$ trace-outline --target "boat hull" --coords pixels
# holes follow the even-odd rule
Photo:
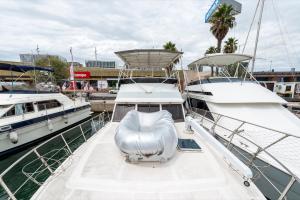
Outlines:
[[[63,115],[50,119],[50,126],[48,120],[44,120],[40,122],[34,123],[14,130],[17,134],[18,138],[18,142],[14,144],[11,141],[9,137],[9,132],[4,132],[0,133],[0,157],[2,157],[13,152],[14,152],[22,147],[28,146],[33,142],[37,140],[41,139],[60,131],[81,121],[85,119],[90,116],[91,112],[90,110],[90,106],[85,107],[85,108],[77,110],[66,115]]]

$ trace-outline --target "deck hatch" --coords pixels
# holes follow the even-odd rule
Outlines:
[[[181,151],[201,151],[201,147],[197,144],[195,140],[191,139],[178,139],[178,141],[177,148]]]

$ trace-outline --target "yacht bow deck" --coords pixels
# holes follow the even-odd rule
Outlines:
[[[114,141],[114,136],[118,123],[111,122],[90,139],[90,141],[82,145],[70,159],[59,169],[60,173],[54,178],[48,179],[48,183],[44,184],[32,199],[120,199],[124,200],[129,199],[222,199],[264,199],[264,196],[255,196],[257,189],[253,183],[248,187],[243,186],[243,179],[234,172],[215,151],[198,136],[184,132],[184,123],[177,123],[176,127],[179,138],[193,138],[202,148],[202,152],[187,152],[177,151],[175,156],[169,161],[165,163],[151,162],[140,162],[135,164],[126,162],[124,156],[122,156]]]

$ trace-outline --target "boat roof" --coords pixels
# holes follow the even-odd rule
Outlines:
[[[157,68],[163,68],[168,67],[184,53],[179,51],[177,52],[173,52],[168,50],[162,49],[134,49],[132,50],[128,50],[115,52],[115,53],[118,57],[122,59],[122,60],[128,68],[146,67]]]
[[[271,91],[265,88],[260,85],[253,82],[241,82],[237,80],[233,82],[211,82],[215,79],[206,79],[212,81],[206,84],[206,83],[192,85],[188,86],[189,95],[195,97],[199,96],[201,98],[203,92],[209,92],[212,94],[206,97],[205,101],[211,102],[217,104],[246,104],[244,103],[252,104],[256,104],[260,103],[264,104],[268,103],[283,104],[287,103],[286,101]]]
[[[118,103],[172,103],[183,103],[183,99],[179,91],[178,92],[178,88],[175,84],[157,83],[134,83],[130,84],[125,84],[121,85],[121,86],[115,101]]]
[[[208,54],[201,58],[194,61],[188,65],[189,68],[199,66],[214,66],[221,67],[233,64],[240,62],[247,61],[252,59],[252,56],[244,54],[226,53],[219,53],[215,54]]]
[[[0,63],[0,70],[5,70],[19,72],[24,72],[37,70],[38,71],[45,71],[52,72],[54,71],[53,68],[37,66],[20,65],[11,64],[5,63]]]

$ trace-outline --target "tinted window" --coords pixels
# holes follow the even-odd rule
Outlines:
[[[166,105],[162,105],[162,110],[166,110],[170,112],[172,115],[173,120],[176,122],[183,122],[184,120],[182,106],[181,104],[170,104]]]
[[[3,117],[14,116],[15,114],[15,107],[12,107],[9,111],[4,114]]]
[[[137,110],[141,112],[151,113],[152,112],[156,112],[160,110],[160,109],[159,105],[143,104],[138,104],[138,108]]]
[[[113,120],[114,122],[118,122],[122,120],[125,115],[131,110],[134,110],[135,108],[135,104],[117,104],[115,110]]]
[[[61,106],[61,104],[56,100],[49,100],[47,101],[43,101],[37,102],[38,109],[39,111],[47,109],[56,108]]]
[[[34,110],[33,103],[25,103],[24,106],[25,112],[33,112]]]
[[[205,101],[197,99],[191,98],[188,99],[188,100],[191,105],[191,107],[193,111],[202,115],[206,114],[205,115],[206,117],[212,120],[214,120],[214,119],[211,113],[209,112],[204,112],[206,111],[210,111]]]

